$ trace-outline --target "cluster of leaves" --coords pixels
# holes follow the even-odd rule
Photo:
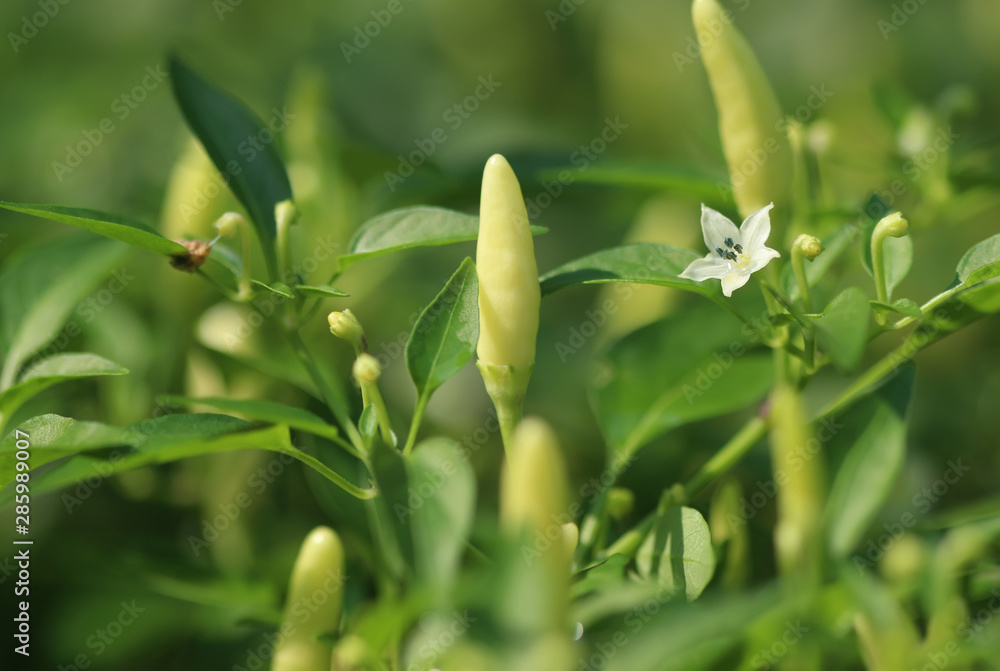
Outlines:
[[[776,384],[774,358],[792,362],[802,387],[827,364],[849,374],[860,365],[869,341],[911,327],[895,349],[859,375],[810,420],[838,423],[824,447],[833,473],[820,522],[826,580],[807,590],[786,589],[793,581],[744,590],[749,547],[742,489],[734,479],[717,489],[707,521],[689,502],[765,436],[768,422],[756,416],[690,480],[665,489],[659,506],[632,528],[612,535],[616,512],[607,488],[579,521],[571,620],[586,632],[578,645],[579,659],[600,658],[601,669],[749,668],[755,651],[782,639],[786,620],[802,615],[817,635],[804,640],[791,655],[805,664],[822,654],[853,661],[862,656],[872,669],[901,668],[960,639],[968,600],[982,597],[985,581],[966,595],[957,576],[979,563],[1000,529],[993,517],[961,519],[925,567],[888,583],[856,569],[856,553],[882,511],[905,459],[906,419],[915,353],[942,337],[1000,309],[1000,235],[972,247],[957,265],[954,284],[921,305],[905,298],[877,303],[856,285],[842,290],[817,314],[797,305],[799,289],[789,268],[768,290],[779,306],[768,310],[760,300],[727,301],[716,286],[677,277],[698,254],[671,246],[641,243],[602,250],[545,273],[540,279],[543,295],[574,285],[619,282],[673,287],[708,298],[706,305],[659,321],[623,337],[604,354],[592,386],[594,410],[608,445],[608,468],[616,476],[641,448],[678,426],[756,406]],[[544,538],[511,543],[486,523],[475,525],[476,481],[462,447],[444,436],[414,442],[430,395],[472,359],[478,335],[475,265],[467,258],[416,321],[406,347],[406,364],[419,398],[405,446],[380,440],[371,406],[354,423],[350,398],[315,362],[297,332],[322,301],[347,295],[332,286],[341,272],[369,258],[410,249],[476,239],[477,217],[436,207],[413,207],[384,214],[360,226],[326,284],[312,285],[284,268],[276,250],[275,205],[293,197],[285,169],[273,146],[245,166],[234,148],[262,125],[245,107],[173,60],[171,70],[175,94],[187,121],[221,172],[233,161],[245,167],[228,182],[253,223],[267,269],[249,296],[238,293],[244,259],[219,242],[197,272],[234,301],[275,294],[287,299],[276,319],[310,378],[301,386],[327,403],[328,416],[269,400],[167,397],[173,403],[212,408],[219,412],[174,415],[130,426],[112,426],[49,414],[26,419],[15,428],[32,436],[32,493],[59,490],[96,471],[105,477],[143,466],[225,451],[261,449],[293,456],[335,487],[324,494],[356,527],[349,536],[372,551],[365,564],[378,601],[354,607],[335,640],[361,640],[360,668],[431,663],[423,653],[445,628],[413,627],[424,613],[471,609],[477,623],[464,637],[502,659],[535,624],[534,615],[547,609],[530,556],[544,550]],[[39,354],[56,337],[74,306],[119,264],[129,245],[173,259],[186,257],[187,248],[139,222],[87,209],[0,202],[7,209],[59,221],[113,240],[49,245],[10,264],[1,279],[4,365],[0,379],[0,484],[5,505],[14,498],[15,433],[7,424],[27,401],[53,385],[89,377],[127,374],[121,366],[90,353]],[[825,251],[806,270],[809,284],[831,283],[827,272],[847,251],[859,247],[868,272],[873,219],[845,226],[824,240]],[[904,237],[885,249],[890,293],[911,267],[912,242]],[[920,637],[905,606],[915,593],[929,625]],[[962,664],[992,653],[979,644],[961,648]],[[861,648],[837,653],[832,641],[856,635]],[[53,264],[63,269],[56,281],[40,281]],[[724,378],[706,377],[723,355]],[[803,348],[813,338],[818,355],[807,362]]]

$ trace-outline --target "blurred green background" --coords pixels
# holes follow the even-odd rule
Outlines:
[[[129,215],[157,225],[173,237],[207,235],[211,217],[235,205],[221,195],[190,221],[177,215],[207,174],[165,82],[151,78],[171,51],[269,120],[275,107],[295,115],[277,138],[304,214],[302,251],[319,235],[344,246],[358,223],[396,206],[424,203],[476,212],[481,168],[491,153],[507,155],[519,177],[534,220],[551,231],[535,241],[540,271],[620,241],[651,240],[700,249],[699,202],[735,212],[715,183],[726,178],[712,98],[694,43],[688,3],[682,0],[481,0],[401,0],[395,15],[387,1],[344,3],[162,0],[69,2],[42,20],[45,3],[7,0],[0,8],[5,44],[0,49],[0,199],[82,206]],[[993,0],[938,2],[740,0],[726,4],[756,50],[786,110],[804,122],[812,151],[817,234],[856,219],[870,195],[902,184],[891,204],[910,218],[915,245],[914,268],[896,294],[922,302],[949,284],[957,258],[971,245],[999,231],[1000,5]],[[313,525],[331,520],[297,464],[283,469],[216,547],[195,557],[187,539],[271,457],[232,455],[135,473],[104,483],[70,513],[59,495],[34,500],[33,614],[37,649],[30,668],[56,668],[83,654],[94,668],[218,669],[246,659],[278,602],[299,542]],[[49,391],[20,413],[20,419],[45,412],[124,425],[157,415],[156,396],[187,391],[264,396],[308,405],[307,397],[197,343],[198,315],[220,300],[210,287],[146,253],[132,252],[123,266],[136,279],[89,319],[81,308],[74,317],[83,331],[66,349],[99,353],[133,370],[130,378],[70,385]],[[974,469],[934,507],[939,511],[995,493],[1000,427],[1000,322],[987,319],[920,355],[907,467],[894,501],[900,511],[958,455]],[[559,355],[609,292],[584,286],[544,299],[536,369],[525,409],[552,420],[564,443],[574,480],[581,485],[602,471],[605,450],[585,393],[594,354],[611,340],[694,300],[656,287],[638,291],[573,354]],[[353,296],[328,308],[351,307],[365,324],[373,353],[385,354],[473,247],[472,243],[386,257],[355,266],[337,282]],[[686,477],[724,442],[742,417],[687,426],[654,443],[622,479],[638,496],[637,517],[650,509],[663,488]],[[493,506],[500,438],[476,439],[490,403],[472,366],[440,390],[429,408],[429,427],[473,442],[485,517]],[[59,224],[0,212],[0,263],[41,243],[79,234]],[[414,397],[401,359],[392,359],[385,376],[385,395],[403,424]],[[942,127],[958,134],[948,153],[915,178],[913,169]],[[92,644],[132,599],[146,610],[109,645]],[[771,506],[751,522],[761,532],[757,576],[769,573]],[[739,468],[747,490],[768,474],[769,462],[761,448]],[[610,120],[623,128],[598,156],[582,161],[579,149],[598,138]],[[423,145],[434,149],[399,185],[385,177]],[[824,299],[853,278],[870,290],[853,253],[842,265],[847,278],[824,289]],[[347,354],[325,335],[320,314],[313,339],[343,366]],[[70,172],[54,167],[84,140],[96,145]],[[819,380],[816,402],[843,380],[831,373]],[[482,79],[500,84],[475,100]],[[566,166],[574,183],[560,185],[555,177]],[[426,143],[440,127],[447,140]],[[115,129],[94,135],[106,118]]]

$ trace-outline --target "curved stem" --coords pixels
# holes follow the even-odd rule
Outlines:
[[[427,395],[421,394],[418,398],[415,407],[407,439],[403,451],[404,455],[408,455],[412,451],[421,422],[429,399]]]

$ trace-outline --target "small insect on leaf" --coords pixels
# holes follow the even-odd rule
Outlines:
[[[193,272],[203,265],[207,259],[212,247],[212,242],[197,240],[191,240],[189,241],[176,241],[187,249],[187,254],[176,254],[171,257],[171,267],[188,272]]]

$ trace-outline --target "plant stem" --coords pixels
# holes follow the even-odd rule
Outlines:
[[[713,481],[734,466],[766,433],[767,424],[765,419],[759,416],[755,416],[748,422],[711,458],[692,476],[684,486],[685,498],[689,500],[698,494]]]
[[[404,455],[408,455],[412,451],[416,438],[429,398],[427,394],[421,394],[417,399],[407,439],[403,451]]]
[[[327,406],[347,434],[350,441],[361,455],[365,452],[364,442],[357,428],[348,415],[346,409],[346,402],[339,388],[334,385],[330,385],[316,365],[312,356],[297,330],[290,330],[286,332],[290,343],[297,356],[317,386]]]

